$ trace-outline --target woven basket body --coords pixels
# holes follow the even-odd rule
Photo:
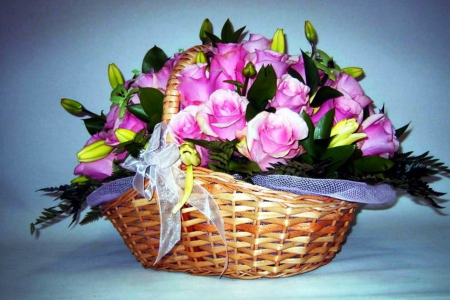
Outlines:
[[[228,255],[228,267],[223,276],[233,278],[253,279],[265,277],[270,278],[291,276],[310,271],[330,262],[339,250],[352,220],[357,204],[326,197],[310,196],[301,196],[260,187],[238,180],[227,174],[215,172],[208,169],[197,167],[194,171],[194,179],[213,196],[219,207],[225,225],[226,247],[214,225],[201,213],[195,208],[187,205],[181,209],[182,226],[181,241],[154,266],[159,249],[160,233],[159,199],[155,195],[150,201],[144,198],[133,189],[104,205],[102,210],[122,236],[125,243],[144,267],[160,270],[184,272],[195,275],[221,275]],[[176,74],[185,66],[192,63],[198,51],[203,51],[208,46],[197,46],[187,51],[175,67],[168,84],[164,104],[163,121],[168,122],[179,110]]]

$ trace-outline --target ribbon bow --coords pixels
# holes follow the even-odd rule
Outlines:
[[[168,132],[166,123],[162,122],[155,126],[152,136],[146,149],[141,152],[138,159],[130,156],[123,164],[123,167],[136,172],[133,182],[133,187],[143,196],[149,200],[153,198],[153,194],[156,192],[159,203],[159,209],[161,221],[160,236],[160,243],[158,255],[154,264],[155,264],[166,254],[170,251],[181,238],[181,215],[179,210],[172,214],[173,209],[182,197],[186,174],[178,168],[180,164],[178,147],[173,143],[166,143],[167,136]],[[194,186],[191,194],[187,202],[203,213],[216,227],[226,247],[226,240],[223,220],[218,206],[211,195],[202,187],[198,184],[194,182]],[[146,177],[149,179],[149,186],[145,188],[144,181]],[[224,267],[223,272],[227,269],[228,255]]]

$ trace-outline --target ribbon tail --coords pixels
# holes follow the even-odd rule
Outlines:
[[[168,253],[176,244],[181,238],[181,215],[179,211],[175,214],[172,213],[173,208],[178,202],[180,198],[180,189],[178,188],[174,179],[175,173],[180,170],[177,168],[168,168],[159,171],[156,177],[157,178],[156,189],[158,197],[160,218],[160,239],[158,255],[155,261],[154,265],[158,263],[162,257]]]
[[[222,216],[219,207],[212,196],[208,192],[207,190],[197,183],[194,182],[193,192],[189,198],[188,203],[197,209],[211,221],[217,229],[219,234],[221,237],[224,244],[226,256],[224,266],[222,272],[220,276],[223,276],[228,267],[228,255],[227,242],[225,232],[225,228]]]

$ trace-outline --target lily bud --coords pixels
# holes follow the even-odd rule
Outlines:
[[[134,131],[122,128],[117,128],[114,132],[115,137],[117,138],[120,143],[128,142],[129,141],[133,140],[136,134]]]
[[[197,63],[208,63],[208,62],[207,58],[204,52],[203,51],[199,51],[196,56],[195,61]]]
[[[280,53],[285,53],[285,39],[283,29],[277,29],[272,39],[272,41],[270,49],[274,51],[276,51]]]
[[[114,89],[119,85],[123,85],[124,83],[124,79],[121,72],[118,67],[114,64],[109,64],[108,69],[108,76],[111,87]]]
[[[75,184],[81,185],[89,181],[89,179],[84,176],[79,176],[75,178],[70,181],[70,183]]]
[[[357,78],[364,74],[364,72],[362,68],[356,67],[346,67],[348,68],[343,68],[342,71],[351,76],[354,78]]]
[[[247,78],[251,78],[255,77],[257,73],[254,64],[251,62],[250,62],[243,68],[242,72],[243,76]]]
[[[209,19],[205,19],[202,24],[201,27],[199,34],[199,37],[203,44],[205,44],[209,39],[205,32],[207,32],[212,33],[213,31],[212,24]]]
[[[81,114],[84,110],[84,108],[82,104],[77,101],[69,99],[64,98],[62,99],[61,100],[61,105],[65,110],[71,114],[77,115]]]
[[[315,29],[312,24],[309,21],[305,21],[305,27],[304,25],[306,39],[312,44],[315,44],[317,40],[317,34]]]
[[[363,133],[353,133],[358,129],[359,125],[356,121],[356,119],[344,119],[340,121],[332,128],[330,136],[332,137],[328,148],[353,144],[356,141],[366,137],[367,135]]]
[[[182,162],[186,165],[190,165],[197,166],[200,164],[201,160],[200,156],[195,148],[194,144],[190,142],[185,142],[181,144],[180,149],[180,158]]]
[[[81,162],[91,162],[99,160],[104,158],[109,155],[114,148],[114,147],[106,145],[104,140],[100,140],[86,146],[77,153],[78,161]]]

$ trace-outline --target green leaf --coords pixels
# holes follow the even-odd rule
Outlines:
[[[399,138],[403,135],[409,126],[410,123],[407,124],[400,128],[396,129],[395,134],[396,137]]]
[[[354,160],[354,170],[356,175],[376,174],[384,172],[391,168],[395,164],[391,160],[381,157],[377,155],[371,156],[364,156],[360,158]]]
[[[144,110],[141,104],[136,104],[132,105],[128,105],[127,108],[132,114],[142,121],[148,123],[150,119],[146,112]]]
[[[226,43],[230,36],[232,36],[233,32],[233,27],[231,21],[228,19],[227,19],[222,28],[221,33],[221,40]]]
[[[319,89],[315,95],[311,104],[311,107],[319,107],[326,101],[330,99],[337,98],[344,95],[341,92],[329,86],[324,86]]]
[[[230,161],[228,165],[228,167],[231,171],[235,171],[235,172],[248,174],[252,175],[254,173],[260,173],[261,171],[260,167],[259,166],[256,162],[251,161],[239,162],[234,161]]]
[[[306,53],[302,51],[302,56],[304,63],[306,79],[306,83],[310,88],[309,96],[312,97],[316,91],[318,86],[319,80],[319,75],[318,70],[314,62]]]
[[[241,36],[243,31],[245,30],[245,26],[242,27],[232,34],[229,39],[229,43],[237,43],[239,40]]]
[[[332,164],[331,166],[327,168],[327,172],[330,173],[335,171],[341,166],[350,158],[354,151],[356,147],[355,145],[343,145],[345,146],[340,146],[327,149],[321,157],[320,160],[323,161],[327,161],[331,163]]]
[[[331,131],[333,124],[335,109],[333,108],[326,113],[321,118],[318,122],[315,129],[314,134],[314,139],[317,140],[322,140],[330,138]]]
[[[144,111],[149,118],[148,127],[148,132],[153,132],[154,127],[157,123],[161,122],[163,110],[163,104],[164,94],[160,90],[153,88],[139,88],[139,96],[142,107]]]
[[[246,120],[247,122],[254,118],[259,112],[261,112],[256,106],[254,103],[251,102],[247,104],[246,111]]]
[[[308,127],[308,137],[300,142],[300,143],[306,151],[311,157],[319,157],[316,153],[314,145],[315,145],[314,140],[314,132],[315,128],[313,123],[309,115],[304,111],[302,111],[301,116],[302,118],[306,123]]]
[[[143,60],[142,67],[142,73],[146,74],[151,72],[153,68],[154,72],[158,72],[164,65],[168,58],[164,51],[155,45],[155,46],[150,49],[146,54]]]
[[[89,133],[89,134],[93,135],[103,130],[106,120],[101,118],[96,117],[92,117],[92,118],[83,119],[83,121],[87,130]]]
[[[267,105],[269,100],[273,99],[275,95],[277,86],[276,85],[276,74],[274,69],[271,65],[261,67],[254,82],[250,88],[247,94],[247,98],[250,102],[254,103],[257,109],[263,111]]]
[[[301,82],[301,83],[305,84],[305,82],[303,78],[300,73],[299,73],[294,69],[290,67],[289,69],[288,67],[288,74],[294,78],[295,78]]]

